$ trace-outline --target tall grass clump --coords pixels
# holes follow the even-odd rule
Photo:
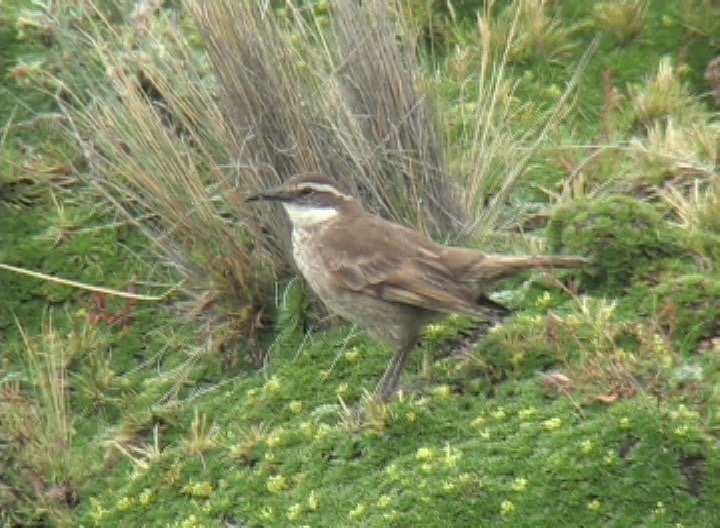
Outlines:
[[[72,338],[61,334],[54,326],[52,319],[48,318],[37,336],[29,336],[18,323],[21,338],[20,351],[21,363],[14,369],[0,372],[0,438],[2,445],[0,452],[0,522],[4,525],[39,525],[33,523],[60,523],[68,518],[69,512],[67,508],[77,501],[76,482],[82,470],[73,442],[75,434],[74,421],[69,397],[70,383],[67,370],[75,349]]]
[[[278,255],[259,233],[257,212],[245,208],[242,192],[265,182],[258,165],[246,164],[247,140],[233,136],[215,97],[215,84],[203,54],[174,12],[139,12],[119,14],[85,1],[72,10],[58,14],[57,40],[65,56],[59,65],[57,98],[69,122],[68,131],[76,140],[87,169],[79,172],[95,193],[115,206],[118,214],[142,231],[158,260],[149,267],[165,267],[166,272],[182,279],[194,311],[211,315],[219,344],[251,334],[281,262]]]

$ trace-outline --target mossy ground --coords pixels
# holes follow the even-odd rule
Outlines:
[[[509,284],[502,294],[520,313],[510,322],[478,340],[473,323],[458,317],[430,329],[424,341],[425,358],[433,358],[432,379],[424,389],[385,406],[366,398],[383,371],[389,352],[345,326],[306,336],[302,315],[308,306],[296,282],[278,308],[276,332],[265,337],[271,351],[267,371],[247,371],[216,350],[205,347],[196,329],[166,304],[131,304],[0,270],[0,404],[0,510],[7,525],[126,526],[538,526],[717,526],[720,507],[720,310],[716,221],[685,227],[663,202],[638,192],[676,180],[681,171],[672,166],[645,172],[637,159],[608,151],[584,165],[587,185],[610,190],[599,197],[590,193],[559,198],[546,233],[550,247],[593,256],[593,264],[579,274],[537,275]],[[0,262],[121,290],[142,281],[175,282],[158,263],[150,263],[145,238],[96,202],[71,176],[76,153],[51,124],[10,127],[4,136],[0,175]],[[622,44],[606,35],[583,78],[575,108],[559,128],[571,145],[645,137],[649,116],[632,105],[632,89],[656,73],[660,59],[669,53],[679,65],[690,94],[706,93],[703,68],[718,51],[718,41],[683,10],[704,10],[705,2],[650,2],[641,34]],[[552,39],[527,51],[512,67],[523,82],[515,97],[548,104],[571,73],[571,58],[578,56],[600,25],[591,2],[576,1],[557,6],[561,27],[572,30],[552,49]],[[21,1],[0,6],[0,122],[22,123],[54,108],[52,98],[31,89],[15,66],[56,52],[39,38],[20,38],[15,25]],[[548,150],[549,163],[534,172],[519,194],[529,200],[547,199],[584,156]],[[42,418],[42,382],[63,371],[67,385],[66,426]],[[470,2],[441,37],[451,44],[476,39]],[[616,103],[602,77],[608,69],[621,98]],[[712,120],[712,102],[706,97],[697,111]],[[423,361],[418,353],[407,372],[416,379]],[[457,94],[459,88],[449,79],[442,93]],[[59,356],[62,369],[46,367]],[[23,428],[21,417],[40,426]]]

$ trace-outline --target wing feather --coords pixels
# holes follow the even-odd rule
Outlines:
[[[354,227],[363,234],[348,244],[346,230],[330,227],[324,231],[319,241],[324,247],[323,255],[337,287],[354,291],[390,302],[415,306],[433,311],[483,316],[488,310],[505,311],[503,307],[484,297],[478,298],[474,293],[474,289],[445,264],[446,247],[435,243],[416,232],[370,215],[364,215],[358,219]]]

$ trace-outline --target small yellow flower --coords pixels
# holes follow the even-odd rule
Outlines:
[[[304,421],[299,426],[300,430],[304,435],[309,436],[314,436],[316,432],[316,427],[314,423],[308,421]]]
[[[293,400],[295,401],[290,402],[288,406],[289,410],[294,414],[298,414],[302,412],[304,406],[302,401],[297,400]]]
[[[318,510],[320,505],[319,498],[315,491],[311,490],[307,500],[308,504],[308,509],[311,511],[316,511]]]
[[[514,480],[512,484],[512,488],[513,490],[518,492],[525,491],[527,488],[527,479],[518,477]]]
[[[127,497],[123,497],[118,501],[116,505],[116,509],[120,511],[126,511],[132,508],[134,504],[134,500],[131,498]]]
[[[462,453],[459,449],[450,447],[449,445],[446,445],[445,450],[445,460],[444,458],[445,464],[449,467],[457,467],[457,463],[462,457]]]
[[[562,423],[561,419],[556,417],[557,418],[552,418],[544,421],[543,424],[546,430],[550,431],[554,431],[559,429],[561,427]]]
[[[628,417],[624,417],[619,421],[619,425],[621,429],[626,429],[624,430],[630,429],[632,424],[631,423],[630,419]]]
[[[282,428],[281,428],[276,431],[268,435],[266,439],[266,443],[268,447],[273,448],[280,446],[283,442],[283,436],[282,436],[284,432]]]
[[[354,508],[350,511],[348,515],[351,519],[355,520],[359,519],[365,515],[366,509],[365,505],[361,503],[358,503],[355,508]]]
[[[500,408],[492,413],[492,417],[496,420],[502,420],[507,416],[505,412],[502,408]]]
[[[272,493],[278,493],[282,491],[287,489],[288,485],[286,477],[282,475],[278,475],[269,477],[266,484],[267,489]]]
[[[139,503],[143,505],[147,505],[153,503],[155,500],[155,494],[153,490],[149,488],[145,488],[140,494],[138,498]]]
[[[541,308],[544,308],[548,306],[552,303],[552,297],[549,291],[545,291],[542,297],[536,301],[536,305]]]
[[[196,515],[192,514],[191,514],[179,524],[174,524],[180,528],[197,528],[201,525],[198,524]]]
[[[445,385],[440,385],[432,389],[432,393],[434,397],[440,400],[446,400],[452,397],[452,392],[449,386]]]
[[[353,350],[347,351],[344,355],[345,359],[350,362],[354,362],[358,360],[361,356],[359,351],[355,348],[351,349]]]
[[[599,500],[593,500],[588,503],[587,504],[587,509],[594,511],[598,511],[601,507],[601,504]]]
[[[526,420],[530,418],[535,415],[536,411],[537,410],[533,407],[529,407],[531,408],[524,409],[519,411],[518,416],[521,420]]]
[[[303,505],[299,503],[295,503],[289,507],[286,515],[288,520],[293,521],[297,520],[303,512]]]
[[[689,431],[689,427],[686,425],[680,425],[673,430],[673,434],[679,437],[683,437],[687,436]]]
[[[420,447],[416,452],[415,458],[419,461],[425,461],[425,462],[433,460],[435,456],[433,449],[425,447]]]
[[[316,433],[315,431],[315,438],[319,440],[320,439],[326,438],[328,436],[332,433],[333,429],[329,424],[328,424],[323,423],[318,426]]]
[[[109,511],[102,506],[98,500],[93,498],[91,501],[92,510],[91,511],[91,515],[96,524],[100,524],[109,512]]]
[[[614,464],[617,460],[617,455],[614,451],[610,450],[607,450],[606,454],[604,457],[604,462],[609,465]]]
[[[485,417],[481,416],[480,416],[476,418],[470,423],[470,426],[474,428],[478,428],[484,425],[486,421]]]
[[[379,507],[383,509],[387,508],[392,502],[392,498],[387,495],[383,495],[378,499],[377,503],[378,507]]]
[[[592,441],[588,440],[585,440],[580,443],[580,448],[582,453],[586,455],[589,455],[593,450],[594,446]]]
[[[511,513],[515,510],[515,506],[513,502],[508,500],[505,500],[501,502],[500,507],[500,512],[503,516],[507,515]]]
[[[280,391],[283,388],[284,382],[283,378],[277,376],[273,376],[268,380],[266,381],[263,387],[264,391],[272,393]]]
[[[188,484],[182,488],[181,492],[194,498],[201,499],[206,499],[210,497],[213,492],[213,488],[209,481],[203,481],[201,482],[193,482]]]

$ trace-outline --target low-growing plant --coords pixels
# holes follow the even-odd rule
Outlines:
[[[648,8],[648,0],[621,0],[616,1],[596,3],[593,7],[593,16],[598,26],[609,33],[622,45],[626,45],[640,34],[646,25],[646,16]]]
[[[574,50],[576,46],[572,41],[572,37],[577,28],[563,24],[557,16],[552,13],[554,3],[547,0],[515,0],[498,15],[498,39],[494,43],[500,49],[504,48],[506,41],[510,43],[508,50],[508,60],[512,63],[523,63],[538,58],[549,62],[566,60]]]
[[[645,136],[632,138],[628,155],[632,162],[628,170],[628,176],[638,183],[660,186],[668,182],[684,187],[696,180],[705,181],[714,179],[717,150],[717,139],[720,135],[720,127],[715,122],[704,122],[700,119],[694,122],[682,124],[669,116],[667,119],[659,119],[648,125]]]
[[[560,207],[554,212],[548,225],[548,242],[553,251],[564,249],[571,253],[592,256],[592,262],[582,270],[583,284],[592,288],[610,288],[616,291],[630,284],[635,274],[645,266],[654,264],[656,260],[668,257],[680,257],[685,253],[682,242],[683,236],[679,231],[666,223],[656,208],[652,204],[621,195],[611,195],[599,199],[579,201]]]
[[[659,326],[675,344],[680,352],[688,354],[695,352],[700,341],[704,339],[710,339],[720,335],[720,281],[716,277],[699,274],[689,274],[678,276],[668,276],[650,289],[649,294],[639,307],[642,312],[654,314]]]
[[[630,112],[635,123],[643,127],[652,126],[656,120],[674,119],[679,123],[691,123],[703,118],[702,109],[690,93],[686,84],[681,80],[678,67],[674,66],[671,57],[664,57],[659,63],[657,72],[653,75],[642,85],[636,84],[629,87],[629,98]]]

